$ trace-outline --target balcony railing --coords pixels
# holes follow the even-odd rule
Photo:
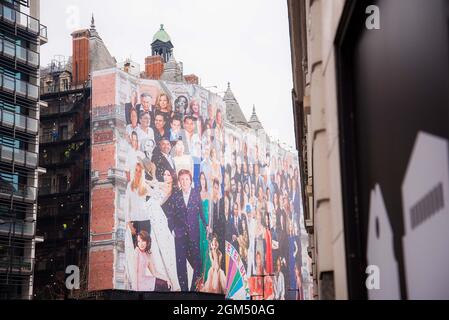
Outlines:
[[[31,50],[18,45],[14,43],[4,39],[0,39],[0,54],[4,56],[8,57],[12,59],[17,59],[21,63],[37,68],[39,65],[39,54]]]
[[[67,193],[67,192],[71,191],[71,186],[68,184],[64,185],[56,186],[40,186],[38,192],[39,196],[43,196],[53,194]]]
[[[70,112],[73,108],[74,110],[74,104],[66,104],[64,105],[53,105],[49,106],[46,108],[41,108],[41,116],[52,115],[56,114],[60,114]]]
[[[28,272],[32,272],[33,268],[34,262],[32,258],[28,258],[22,257],[2,255],[1,257],[0,255],[0,269],[9,269],[13,271]]]
[[[4,110],[0,110],[0,122],[3,126],[14,127],[22,131],[29,133],[36,134],[38,131],[38,127],[39,121],[36,119],[12,112]]]
[[[46,40],[47,36],[47,27],[40,24],[38,20],[26,14],[16,10],[6,5],[0,4],[0,20],[24,30],[36,36],[40,36]]]
[[[32,168],[36,168],[38,163],[38,154],[31,152],[6,146],[0,146],[0,159],[5,162],[14,162],[15,165],[20,165]]]
[[[63,92],[82,89],[89,87],[90,83],[86,81],[86,84],[81,84],[77,85],[71,84],[66,85],[54,84],[49,84],[51,85],[41,83],[40,90],[40,95],[54,93]]]
[[[29,99],[37,101],[39,98],[39,91],[38,87],[30,83],[20,80],[14,78],[0,73],[0,87],[5,91],[22,96]]]
[[[45,43],[48,39],[47,32],[47,26],[41,24],[40,27],[40,36],[44,41]]]
[[[51,133],[43,134],[39,136],[39,142],[42,143],[50,143],[55,142],[68,141],[72,139],[73,136],[74,138],[74,134],[71,135],[67,133],[60,134],[56,132],[55,133]]]
[[[32,222],[14,221],[16,222],[9,222],[2,224],[0,224],[0,234],[9,234],[17,236],[22,236],[33,237],[35,233],[35,224],[36,223]]]
[[[10,198],[11,196],[20,198],[24,200],[31,201],[35,201],[36,199],[37,191],[35,187],[31,187],[31,186],[13,183],[9,184],[3,183],[0,186],[0,194],[1,196]]]

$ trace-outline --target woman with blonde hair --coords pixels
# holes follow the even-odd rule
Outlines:
[[[137,279],[134,255],[134,250],[137,243],[137,235],[142,229],[150,233],[150,223],[147,210],[146,209],[146,197],[148,193],[148,189],[145,183],[144,172],[144,167],[140,162],[136,162],[134,169],[134,174],[132,179],[128,184],[125,196],[125,204],[124,208],[125,218],[125,263],[126,275],[130,289],[135,290],[137,285]]]
[[[166,130],[169,130],[171,117],[173,116],[173,110],[171,102],[169,97],[166,93],[162,93],[158,96],[156,104],[156,111],[155,115],[160,114],[164,117],[165,124]]]

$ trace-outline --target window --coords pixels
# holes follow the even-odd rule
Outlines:
[[[62,79],[63,85],[63,90],[66,91],[70,88],[69,87],[68,79]]]
[[[68,134],[68,126],[66,125],[64,125],[59,127],[59,133],[62,140],[67,140],[69,139]]]

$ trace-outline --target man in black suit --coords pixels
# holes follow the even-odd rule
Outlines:
[[[228,237],[227,241],[229,241],[234,247],[238,252],[239,250],[239,244],[237,240],[241,232],[242,227],[241,226],[241,219],[239,216],[239,206],[237,202],[234,202],[233,207],[233,214],[229,219],[227,227]]]
[[[131,124],[131,120],[130,113],[131,109],[135,108],[137,111],[137,101],[138,97],[137,96],[137,92],[134,90],[131,95],[131,102],[125,104],[125,115],[126,123],[127,125]],[[139,112],[136,113],[139,114]]]
[[[152,100],[153,100],[152,96],[148,93],[142,93],[140,97],[140,101],[141,103],[136,105],[136,108],[138,112],[139,116],[139,124],[140,122],[140,115],[144,113],[145,112],[149,113],[151,120],[150,127],[154,127],[155,106],[152,105]]]
[[[151,161],[155,164],[156,170],[155,176],[158,181],[163,182],[164,180],[164,174],[167,169],[170,172],[172,176],[176,176],[176,171],[175,164],[171,155],[170,156],[171,146],[169,139],[164,138],[159,141],[158,147],[155,151],[152,157]]]
[[[208,228],[208,224],[205,219],[203,210],[201,197],[198,188],[192,188],[192,175],[190,171],[183,169],[179,173],[179,177],[180,189],[175,191],[167,202],[163,205],[163,209],[167,216],[169,228],[174,231],[175,239],[176,258],[178,278],[180,285],[182,291],[191,291],[196,289],[195,285],[201,276],[201,257],[199,247],[199,219],[201,219],[204,225]],[[192,285],[188,286],[187,261],[193,269]]]

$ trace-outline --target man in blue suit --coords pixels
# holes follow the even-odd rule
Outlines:
[[[205,219],[203,212],[200,194],[198,189],[192,187],[192,172],[183,169],[179,171],[178,176],[180,187],[163,206],[164,211],[167,215],[169,228],[174,231],[178,278],[182,292],[183,291],[195,290],[195,285],[197,281],[201,276],[201,259],[199,247],[199,219],[201,219],[204,225],[208,227],[208,223]],[[187,260],[193,269],[193,276],[192,283],[189,288],[188,282],[187,267]]]

